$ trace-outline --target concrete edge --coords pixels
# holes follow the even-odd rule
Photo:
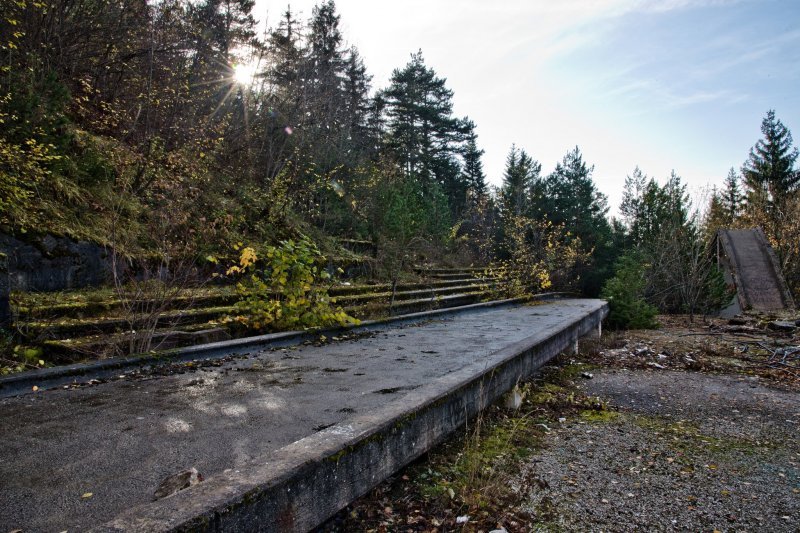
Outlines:
[[[761,245],[766,254],[771,267],[773,276],[778,285],[785,308],[792,311],[796,309],[794,299],[787,283],[779,262],[776,252],[769,242],[762,227],[757,227],[756,232]]]
[[[363,321],[357,325],[352,325],[317,328],[301,331],[281,332],[221,341],[147,354],[118,357],[84,363],[79,363],[22,372],[0,378],[0,399],[34,392],[34,385],[40,391],[75,383],[85,382],[91,379],[103,379],[115,376],[134,367],[153,366],[195,360],[213,359],[273,347],[282,347],[300,343],[322,335],[331,336],[348,332],[370,331],[380,327],[425,320],[480,309],[537,301],[544,301],[565,297],[568,293],[552,292],[527,297],[498,300],[448,308],[413,313],[369,321]]]
[[[443,440],[520,381],[529,377],[546,362],[598,327],[608,312],[608,303],[598,302],[583,318],[549,328],[543,338],[540,332],[494,353],[488,362],[474,364],[414,391],[368,414],[359,416],[297,441],[232,472],[225,473],[162,500],[126,511],[115,519],[92,530],[97,532],[140,531],[308,531]]]

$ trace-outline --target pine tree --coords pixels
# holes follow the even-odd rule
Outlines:
[[[309,26],[303,89],[306,101],[305,112],[305,135],[308,143],[314,146],[309,156],[318,171],[327,174],[346,162],[350,139],[349,98],[345,90],[346,71],[345,52],[342,45],[343,39],[339,26],[340,17],[336,12],[335,1],[329,0],[314,7]]]
[[[540,179],[541,164],[534,160],[523,149],[519,149],[513,144],[506,160],[506,164],[501,191],[502,208],[506,216],[517,216],[524,215],[529,217],[532,213],[531,190],[534,183]]]
[[[271,82],[278,88],[287,92],[300,93],[297,89],[302,52],[300,46],[301,29],[300,24],[294,17],[289,7],[283,14],[277,28],[269,33],[269,45],[272,63],[269,76]]]
[[[370,108],[369,92],[372,76],[368,74],[365,64],[356,47],[351,47],[348,51],[345,58],[343,88],[345,99],[345,108],[351,133],[356,137],[360,137],[366,134],[367,119]]]
[[[336,8],[334,0],[329,0],[313,7],[309,38],[310,48],[310,57],[314,71],[320,82],[330,81],[337,73],[341,72],[344,61],[342,47],[343,38],[339,27],[340,17],[336,12]]]
[[[574,150],[568,152],[545,181],[546,201],[542,206],[543,215],[554,224],[564,224],[567,230],[580,239],[585,252],[592,252],[591,264],[585,263],[578,266],[583,292],[589,295],[597,295],[606,279],[610,278],[613,265],[616,258],[611,241],[611,227],[606,217],[608,210],[607,199],[596,187],[592,178],[594,167],[586,164],[577,145]]]
[[[794,167],[798,157],[798,149],[793,146],[793,141],[790,131],[775,116],[774,110],[770,110],[762,122],[761,129],[763,136],[750,151],[749,157],[741,169],[746,192],[745,217],[749,225],[762,227],[775,249],[784,269],[788,271],[790,259],[796,246],[797,236],[791,230],[795,218],[794,209],[800,190],[800,172]]]
[[[483,198],[487,195],[487,186],[485,180],[485,176],[481,159],[485,151],[477,147],[477,135],[475,131],[475,124],[470,121],[468,124],[468,132],[466,135],[466,144],[463,154],[463,166],[462,170],[463,180],[470,192],[472,198],[476,200]]]
[[[726,227],[732,226],[740,216],[744,199],[739,184],[739,177],[734,168],[732,166],[725,180],[723,189],[719,194],[719,199],[720,207],[723,211],[725,216],[724,221]]]
[[[800,173],[793,167],[798,157],[798,149],[793,146],[793,140],[790,131],[776,118],[774,110],[769,110],[762,122],[761,129],[763,136],[750,151],[749,157],[742,168],[744,183],[748,191],[749,201],[766,201],[769,206],[780,200],[784,195],[797,189],[800,184]]]
[[[458,144],[463,140],[464,124],[452,115],[452,91],[445,86],[446,80],[437,76],[435,72],[426,66],[421,51],[411,55],[411,61],[402,69],[393,70],[390,87],[382,94],[386,105],[388,136],[387,143],[404,172],[428,184],[435,182],[442,186],[452,177],[454,156],[458,151]]]
[[[731,227],[729,214],[725,207],[723,197],[715,187],[713,187],[703,222],[703,228],[707,239],[711,240],[718,230]]]
[[[562,161],[558,163],[554,171],[546,180],[547,194],[549,207],[546,213],[549,219],[555,223],[566,223],[567,227],[580,234],[590,235],[599,226],[608,226],[605,216],[608,211],[607,199],[596,187],[592,178],[593,166],[587,166],[577,145],[576,148],[565,155]]]

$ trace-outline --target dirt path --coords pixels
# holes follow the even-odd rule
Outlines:
[[[545,439],[543,450],[524,466],[523,475],[536,479],[523,504],[539,519],[536,529],[611,531],[656,530],[717,531],[799,531],[800,525],[800,395],[764,387],[757,378],[711,375],[689,372],[630,370],[611,370],[597,373],[579,386],[586,393],[607,400],[616,411],[593,417],[577,417],[553,429]]]

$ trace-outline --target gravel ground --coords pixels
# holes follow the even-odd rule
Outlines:
[[[546,435],[543,449],[523,465],[519,484],[530,487],[525,493],[523,505],[537,520],[536,530],[592,531],[676,530],[697,531],[800,531],[800,393],[769,388],[760,377],[653,370],[605,369],[579,384],[584,393],[609,401],[612,411],[568,419]]]

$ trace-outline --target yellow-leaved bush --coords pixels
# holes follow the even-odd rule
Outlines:
[[[579,261],[586,260],[588,253],[582,250],[581,241],[566,230],[563,224],[555,224],[547,220],[538,220],[523,216],[511,216],[506,229],[506,246],[509,256],[506,260],[500,261],[486,271],[487,277],[498,279],[494,296],[517,297],[528,296],[551,289],[562,290],[570,288],[570,282],[574,283],[578,280],[572,276],[573,269]]]
[[[236,286],[240,298],[236,305],[236,315],[228,318],[227,322],[237,322],[250,329],[261,331],[277,331],[336,325],[357,324],[358,320],[346,314],[328,294],[328,287],[324,284],[330,281],[331,276],[324,268],[325,258],[314,243],[304,236],[299,241],[289,240],[283,241],[277,246],[266,246],[261,255],[252,247],[240,247],[238,264],[229,268],[228,274],[240,274],[245,276]]]

